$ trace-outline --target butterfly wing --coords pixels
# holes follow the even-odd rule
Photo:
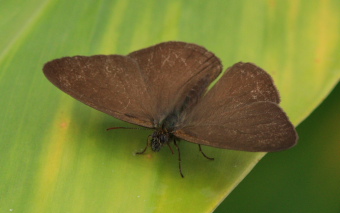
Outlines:
[[[129,57],[133,58],[139,65],[142,75],[147,86],[147,90],[152,99],[152,114],[156,124],[160,124],[164,118],[172,112],[177,110],[184,105],[192,105],[192,103],[184,103],[187,96],[192,88],[196,87],[196,91],[192,94],[197,100],[201,96],[212,81],[220,74],[222,67],[220,60],[212,53],[207,50],[203,47],[193,44],[181,42],[166,42],[154,46],[131,53]]]
[[[45,64],[43,70],[46,77],[55,85],[63,91],[80,101],[98,110],[125,121],[147,127],[153,127],[152,116],[150,113],[150,98],[146,90],[146,86],[138,65],[136,61],[126,56],[112,55],[97,55],[88,57],[84,56],[67,57],[51,61]]]
[[[191,142],[216,147],[230,149],[248,151],[276,151],[286,149],[296,144],[297,136],[295,129],[284,112],[278,105],[280,101],[279,94],[273,83],[272,79],[265,71],[253,64],[247,63],[237,63],[226,71],[226,72],[216,84],[190,112],[184,112],[183,119],[177,124],[177,129],[174,133],[176,136]]]
[[[199,94],[203,94],[206,88],[219,74],[222,68],[220,60],[204,48],[198,45],[181,42],[166,42],[134,52],[126,56],[114,55],[79,56],[57,59],[47,63],[43,69],[46,76],[50,81],[62,90],[80,101],[98,110],[128,122],[151,128],[158,126],[167,115],[177,107],[182,106],[187,94],[194,85],[202,85]]]

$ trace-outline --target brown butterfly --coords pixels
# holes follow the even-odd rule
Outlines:
[[[240,62],[227,69],[218,82],[208,91],[210,83],[219,76],[222,70],[221,62],[213,53],[198,45],[181,42],[165,42],[157,45],[133,52],[126,56],[118,55],[102,55],[66,57],[48,62],[43,68],[45,76],[58,88],[80,101],[96,109],[121,120],[155,130],[143,151],[138,154],[144,153],[149,145],[155,153],[165,145],[169,145],[173,141],[179,153],[179,167],[181,176],[180,150],[177,142],[182,139],[198,144],[203,155],[208,158],[202,151],[200,145],[204,145],[227,149],[257,152],[269,152],[287,149],[295,145],[298,137],[294,127],[283,110],[279,106],[280,98],[271,76],[262,69],[253,64]]]

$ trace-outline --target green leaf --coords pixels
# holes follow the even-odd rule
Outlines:
[[[307,117],[323,100],[339,80],[340,72],[339,18],[340,3],[336,1],[245,1],[186,1],[182,0],[100,1],[80,0],[71,1],[52,1],[34,0],[25,2],[17,1],[2,1],[0,11],[0,33],[0,86],[1,97],[0,112],[0,211],[36,212],[211,212],[250,171],[265,153],[251,153],[204,147],[206,154],[215,158],[212,163],[201,156],[196,145],[185,142],[180,143],[183,171],[186,176],[183,180],[179,175],[177,157],[165,148],[161,152],[135,156],[135,152],[144,148],[149,131],[127,130],[104,131],[109,126],[132,126],[81,104],[57,89],[43,76],[41,68],[45,62],[62,56],[104,54],[123,54],[164,41],[178,40],[201,44],[220,57],[226,68],[239,61],[251,61],[271,73],[281,93],[283,107],[295,125]]]

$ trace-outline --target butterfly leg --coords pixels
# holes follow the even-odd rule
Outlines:
[[[199,148],[199,150],[205,158],[209,159],[210,160],[214,160],[214,158],[209,157],[203,152],[200,144],[198,144]]]
[[[149,139],[151,136],[150,134],[147,139],[147,143],[145,148],[141,151],[140,152],[136,152],[136,154],[141,154],[145,153],[145,152],[149,145]]]
[[[179,147],[176,142],[176,139],[174,139],[174,144],[176,147],[178,151],[178,157],[179,155],[178,159],[179,163],[179,168],[180,174],[182,177],[183,179],[184,177],[184,176],[182,172],[181,163],[180,151]]]
[[[172,153],[173,155],[174,153],[174,152],[172,148],[168,142],[167,144]]]

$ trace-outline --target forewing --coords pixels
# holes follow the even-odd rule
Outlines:
[[[63,91],[82,102],[98,110],[125,121],[147,127],[153,127],[153,119],[150,113],[150,97],[146,91],[146,87],[137,62],[129,57],[117,55],[98,55],[89,57],[83,56],[67,57],[51,61],[45,64],[43,70],[46,77],[55,85]]]
[[[278,105],[279,101],[279,95],[274,85],[271,77],[262,69],[250,63],[237,63],[229,69],[216,84],[202,99],[195,107],[192,111],[183,113],[183,119],[177,124],[177,129],[174,133],[176,136],[192,142],[216,147],[223,148],[247,151],[276,151],[286,149],[296,144],[297,136],[295,129],[282,109]]]
[[[174,111],[180,111],[184,108],[190,108],[200,97],[204,93],[211,82],[220,74],[222,67],[220,60],[215,55],[204,48],[198,45],[181,42],[167,42],[134,52],[128,55],[138,62],[142,75],[147,86],[147,90],[152,100],[152,106],[154,107],[151,111],[156,123],[160,123],[167,116]],[[196,91],[190,91],[194,89]]]

